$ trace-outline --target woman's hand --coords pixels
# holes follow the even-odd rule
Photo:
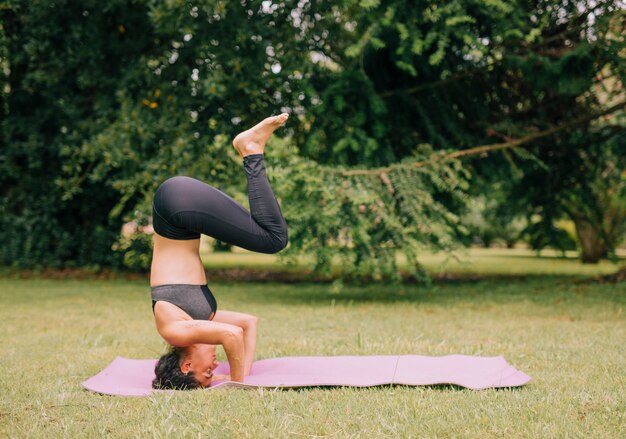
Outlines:
[[[219,374],[221,375],[215,375],[214,374],[212,382],[219,381],[231,381],[231,376],[229,375],[223,375]]]

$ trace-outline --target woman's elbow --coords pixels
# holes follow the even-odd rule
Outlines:
[[[222,345],[230,345],[238,343],[243,340],[243,328],[235,326],[231,327],[222,335]]]
[[[249,315],[246,319],[244,323],[244,329],[248,329],[257,328],[258,326],[258,321],[259,321],[258,317],[253,315]]]
[[[271,254],[275,254],[287,247],[289,241],[288,234],[286,229],[273,237],[272,241],[268,244],[266,250],[265,248],[265,253]]]

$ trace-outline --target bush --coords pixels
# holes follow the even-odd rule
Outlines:
[[[152,250],[153,246],[152,235],[140,231],[129,236],[121,235],[118,241],[114,244],[113,248],[114,252],[121,254],[124,267],[133,271],[146,272],[150,270],[152,255]]]

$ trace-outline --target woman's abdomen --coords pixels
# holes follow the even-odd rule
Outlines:
[[[192,284],[197,285],[206,284],[206,277],[203,264],[199,255],[200,239],[182,241],[167,239],[155,233],[153,243],[154,244],[151,268],[150,283],[151,286],[170,284]]]

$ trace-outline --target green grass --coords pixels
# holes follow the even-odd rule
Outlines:
[[[147,281],[93,280],[0,279],[0,319],[3,337],[0,364],[0,437],[263,437],[601,437],[614,438],[626,435],[626,284],[577,283],[570,275],[579,273],[576,261],[499,255],[494,251],[471,255],[476,272],[533,273],[526,278],[488,279],[477,282],[436,283],[431,286],[390,286],[346,287],[337,295],[331,285],[299,284],[210,283],[222,308],[256,313],[262,319],[257,358],[298,355],[445,354],[502,355],[514,366],[532,376],[532,382],[518,389],[474,391],[449,386],[353,388],[318,388],[295,390],[231,390],[164,393],[148,398],[125,398],[98,395],[82,390],[78,383],[105,367],[117,354],[133,358],[154,358],[162,352],[164,346],[153,326]],[[600,265],[587,274],[614,271]],[[512,261],[520,261],[516,267],[503,268]]]
[[[618,254],[620,258],[616,263],[604,260],[597,264],[581,264],[577,252],[567,252],[565,256],[558,252],[547,249],[538,253],[524,248],[508,249],[497,249],[472,248],[459,251],[452,256],[424,253],[419,260],[432,275],[461,274],[471,274],[489,276],[525,275],[530,276],[541,275],[590,276],[607,274],[615,272],[619,263],[626,261],[626,251],[622,250]],[[280,263],[280,256],[254,253],[239,249],[226,253],[212,253],[204,247],[202,258],[207,269],[241,268],[271,270],[300,271],[311,269],[314,261],[312,257],[300,257],[295,265],[289,266]],[[401,269],[406,267],[406,259],[399,255],[398,262]]]

